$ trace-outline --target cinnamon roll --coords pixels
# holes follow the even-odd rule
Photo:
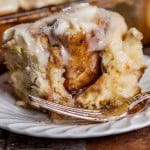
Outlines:
[[[135,28],[128,29],[123,17],[117,13],[93,6],[85,4],[76,5],[65,9],[61,12],[47,17],[33,23],[23,24],[13,27],[5,31],[3,37],[3,50],[5,57],[5,62],[9,70],[11,84],[17,95],[25,104],[29,103],[27,95],[30,94],[65,105],[80,107],[91,109],[99,109],[105,107],[109,108],[109,106],[119,107],[125,103],[128,103],[131,97],[141,92],[138,82],[144,72],[145,66],[142,50],[142,43],[141,45],[142,34]]]

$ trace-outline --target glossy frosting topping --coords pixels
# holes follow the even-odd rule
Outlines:
[[[87,3],[83,3],[85,4],[75,5],[68,8],[57,14],[51,15],[34,23],[30,24],[19,25],[8,30],[4,34],[4,42],[14,38],[18,44],[24,46],[25,49],[29,50],[38,55],[39,59],[41,63],[46,65],[50,56],[42,47],[41,43],[38,38],[38,35],[45,34],[49,38],[49,42],[52,46],[54,45],[58,45],[60,46],[63,59],[64,63],[66,64],[69,57],[68,50],[60,40],[59,37],[62,36],[67,35],[67,36],[75,34],[81,32],[86,35],[86,41],[88,45],[88,51],[98,51],[106,49],[107,46],[113,50],[111,51],[117,51],[119,52],[122,46],[122,37],[127,31],[127,27],[124,21],[123,17],[116,13],[92,6]],[[122,55],[123,54],[115,53],[118,55],[118,59],[122,59],[122,61],[127,57]],[[23,40],[19,40],[20,36]]]
[[[40,62],[41,65],[46,66],[48,62],[48,59],[49,55],[48,51],[45,50],[41,43],[40,39],[36,37],[32,36],[32,34],[30,32],[31,24],[21,24],[9,29],[4,32],[3,40],[5,41],[13,39],[10,43],[10,45],[12,41],[16,41],[14,42],[18,44],[16,45],[18,45],[23,49],[31,53],[37,57],[39,62]],[[9,43],[10,42],[6,43],[9,44]]]
[[[77,5],[64,9],[63,13],[60,15],[58,17],[53,25],[53,31],[56,35],[71,34],[75,34],[78,32],[82,32],[85,34],[86,34],[88,45],[89,50],[93,51],[98,50],[100,50],[104,48],[106,42],[105,40],[105,36],[109,19],[110,15],[109,14],[106,10],[98,8],[94,6],[90,6],[88,3],[84,3],[84,4]]]

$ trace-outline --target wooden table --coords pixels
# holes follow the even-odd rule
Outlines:
[[[0,150],[150,150],[150,127],[146,127],[148,128],[141,129],[136,131],[123,134],[105,137],[100,138],[80,139],[51,139],[37,138],[21,135],[19,135],[2,130],[0,130]]]
[[[21,135],[16,134],[6,131],[0,129],[0,150],[150,150],[150,127],[148,127],[139,130],[123,134],[110,136],[98,138],[80,139],[51,139],[37,138]],[[150,50],[149,48],[144,50],[146,54],[150,54]]]

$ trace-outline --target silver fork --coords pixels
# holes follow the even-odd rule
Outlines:
[[[116,116],[107,116],[103,109],[97,110],[91,110],[79,108],[71,107],[59,104],[45,100],[41,98],[36,97],[31,95],[28,96],[32,105],[34,105],[38,107],[46,109],[59,114],[84,120],[99,122],[105,122],[118,120],[123,118],[131,114],[129,112],[138,104],[147,100],[146,108],[145,106],[144,109],[148,108],[149,106],[150,92],[146,92],[144,93],[138,94],[137,96],[133,97],[132,101],[133,102],[129,104],[127,112],[123,113],[123,114]]]

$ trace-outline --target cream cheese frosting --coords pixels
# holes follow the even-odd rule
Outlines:
[[[6,41],[13,38],[13,39],[17,44],[21,46],[21,48],[26,50],[30,52],[38,58],[40,64],[44,67],[47,65],[48,61],[49,55],[48,51],[45,50],[42,45],[38,37],[37,39],[36,36],[32,36],[32,33],[31,35],[30,30],[31,24],[23,24],[21,25],[17,25],[16,27],[12,28],[9,29],[4,32],[3,40]]]
[[[115,54],[121,53],[120,48],[121,50],[122,45],[122,41],[121,37],[127,32],[127,27],[123,18],[119,14],[89,5],[88,3],[72,6],[71,8],[65,9],[60,13],[56,14],[40,20],[35,23],[31,24],[19,25],[7,30],[4,34],[4,42],[11,38],[14,38],[18,44],[24,46],[23,48],[32,51],[39,59],[40,63],[46,65],[48,61],[49,55],[42,47],[40,41],[33,35],[37,32],[44,32],[48,36],[49,40],[52,45],[61,45],[61,51],[63,59],[65,65],[68,61],[69,55],[68,51],[56,36],[75,34],[74,33],[78,32],[82,32],[86,35],[88,46],[89,51],[98,51],[103,50],[108,46],[118,52]],[[125,60],[125,54],[122,53],[119,57],[116,57],[121,61]],[[137,30],[136,33],[141,35]],[[22,41],[18,40],[22,37]],[[46,24],[51,24],[50,26]],[[14,35],[11,37],[9,36]]]

